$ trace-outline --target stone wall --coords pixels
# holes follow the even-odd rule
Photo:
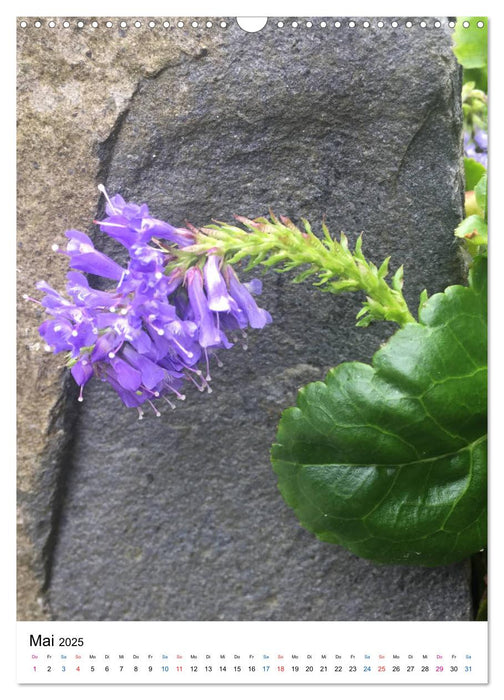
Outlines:
[[[406,24],[364,27],[311,19],[314,26],[293,28],[287,18],[281,30],[272,20],[258,33],[243,32],[234,19],[202,18],[164,27],[159,17],[153,29],[143,17],[141,27],[120,28],[117,17],[78,27],[74,18],[35,28],[31,17],[28,27],[18,29],[18,172],[19,176],[18,261],[20,294],[33,294],[33,282],[42,278],[63,289],[66,261],[50,251],[69,227],[88,231],[98,246],[120,260],[120,251],[89,223],[104,209],[95,186],[100,182],[131,200],[148,203],[153,214],[176,225],[231,219],[234,214],[257,217],[269,211],[310,220],[315,229],[324,216],[333,234],[343,229],[352,241],[363,230],[365,251],[376,263],[391,254],[393,266],[405,265],[406,296],[413,309],[424,286],[431,294],[461,279],[453,232],[462,214],[460,73],[452,53],[450,30],[444,17],[439,28]],[[377,566],[316,539],[300,527],[278,492],[267,454],[282,410],[293,403],[299,386],[322,377],[331,366],[349,359],[366,361],[394,329],[385,325],[354,329],[358,299],[324,296],[307,285],[291,285],[287,277],[267,273],[261,303],[273,315],[274,325],[249,335],[246,352],[238,346],[222,355],[223,367],[212,367],[213,394],[190,392],[184,406],[138,423],[136,412],[125,409],[110,388],[98,382],[87,386],[82,406],[58,359],[44,353],[36,329],[43,317],[38,307],[19,299],[19,619],[200,620],[374,620],[460,620],[472,618],[469,563],[433,569]]]

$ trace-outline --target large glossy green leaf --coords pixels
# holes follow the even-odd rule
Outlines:
[[[297,406],[283,412],[271,458],[281,492],[303,525],[322,540],[343,545],[359,556],[380,562],[435,566],[455,562],[486,546],[486,427],[487,398],[486,259],[475,259],[469,287],[453,286],[423,302],[418,322],[401,328],[374,356],[372,366],[356,362],[344,363],[330,371],[325,381],[312,383],[299,391]]]

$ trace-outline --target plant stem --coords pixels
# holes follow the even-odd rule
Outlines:
[[[331,237],[326,226],[322,225],[324,235],[322,239],[314,235],[308,222],[303,220],[305,231],[301,230],[285,217],[278,219],[272,214],[270,220],[263,218],[252,220],[242,217],[235,217],[245,228],[222,223],[196,230],[196,243],[176,252],[178,266],[186,260],[188,267],[195,263],[195,257],[217,254],[230,264],[249,257],[247,270],[260,265],[275,268],[279,273],[302,267],[294,281],[301,282],[313,275],[318,279],[313,283],[324,291],[335,293],[361,291],[365,293],[367,299],[357,317],[359,326],[366,326],[373,320],[389,320],[401,326],[417,322],[410,312],[402,293],[402,267],[393,275],[390,287],[385,280],[388,270],[388,257],[379,268],[365,259],[361,249],[362,239],[358,238],[354,251],[349,250],[347,237],[342,233],[339,241]]]

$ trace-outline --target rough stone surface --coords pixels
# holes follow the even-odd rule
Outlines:
[[[102,165],[99,156],[100,148],[120,122],[140,81],[189,55],[197,55],[201,50],[202,37],[192,31],[172,29],[169,42],[159,17],[153,30],[142,22],[142,29],[124,31],[118,27],[118,18],[99,17],[99,28],[91,27],[92,18],[86,19],[84,28],[78,28],[75,18],[54,18],[55,28],[48,27],[50,17],[42,18],[42,26],[36,29],[34,17],[19,18],[18,22],[17,51],[17,176],[18,180],[17,271],[19,298],[17,332],[17,383],[18,547],[18,619],[46,619],[49,613],[44,605],[44,594],[49,582],[51,560],[61,505],[64,500],[66,470],[73,437],[73,401],[64,389],[60,363],[44,352],[37,329],[43,318],[40,308],[23,300],[22,294],[34,295],[34,281],[45,277],[55,288],[63,288],[67,267],[64,258],[51,253],[51,244],[63,242],[63,230],[70,228],[86,229],[96,213],[98,194],[96,187]],[[106,28],[105,21],[113,22],[113,29]],[[21,28],[21,19],[27,22],[27,28]]]
[[[394,328],[378,325],[362,331],[354,328],[358,299],[324,296],[307,286],[292,286],[286,277],[266,274],[262,304],[272,312],[275,324],[249,336],[247,352],[238,347],[220,355],[225,366],[212,368],[213,394],[192,393],[175,411],[139,422],[104,384],[88,385],[83,406],[62,402],[59,420],[60,441],[26,488],[23,504],[32,524],[31,536],[42,556],[48,614],[55,619],[330,620],[460,620],[472,618],[468,562],[436,569],[374,566],[303,531],[277,491],[268,453],[282,409],[294,403],[296,390],[306,382],[322,378],[331,366],[349,359],[367,360]],[[81,34],[82,52],[93,39],[93,60],[104,68],[115,50],[124,97],[120,108],[98,128],[107,101],[103,95],[91,108],[93,70],[75,80],[91,112],[77,118],[86,125],[81,157],[89,154],[93,175],[127,198],[148,202],[154,214],[175,224],[230,220],[234,213],[257,217],[269,211],[310,219],[315,229],[324,215],[332,232],[345,231],[352,240],[363,230],[365,250],[375,263],[392,254],[392,265],[405,264],[406,295],[414,310],[421,288],[433,293],[461,278],[452,232],[462,215],[460,80],[445,20],[441,29],[348,29],[279,30],[270,25],[258,34],[246,34],[232,22],[227,30],[172,32],[161,40],[155,68],[131,32],[116,38],[122,49],[108,47],[100,38]],[[64,106],[73,92],[56,69],[35,104],[47,105],[48,95],[63,94]],[[68,62],[66,39],[58,39],[52,64]],[[91,195],[85,207],[61,228],[80,226],[81,211],[89,214]],[[95,231],[95,241],[115,256],[119,251]],[[50,170],[55,157],[48,154],[44,168]],[[40,445],[48,442],[39,428]]]

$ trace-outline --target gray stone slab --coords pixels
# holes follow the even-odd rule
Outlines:
[[[221,355],[223,368],[212,366],[213,394],[189,392],[185,403],[138,423],[136,411],[125,409],[110,388],[98,382],[87,386],[73,445],[47,595],[54,619],[163,620],[462,620],[472,618],[468,562],[436,569],[375,565],[318,540],[301,528],[278,492],[267,454],[282,410],[294,402],[296,390],[306,382],[322,378],[331,366],[349,359],[368,360],[394,327],[381,324],[362,331],[354,328],[358,299],[324,295],[306,285],[292,286],[286,276],[266,274],[262,303],[273,315],[274,325],[250,334],[246,351],[237,346]],[[298,220],[305,215],[316,228],[324,215],[333,234],[343,230],[353,239],[363,230],[365,250],[375,263],[392,254],[392,265],[405,264],[406,295],[415,311],[420,290],[435,292],[460,279],[461,272],[452,233],[462,215],[460,72],[452,55],[450,34],[445,21],[441,28],[334,29],[280,30],[271,25],[257,34],[246,34],[233,23],[196,56],[189,54],[140,84],[128,112],[102,147],[102,176],[110,192],[149,204],[154,215],[181,226],[186,219],[197,225],[239,214],[255,217],[266,214],[269,208]],[[115,256],[119,251],[98,232],[95,241]]]

